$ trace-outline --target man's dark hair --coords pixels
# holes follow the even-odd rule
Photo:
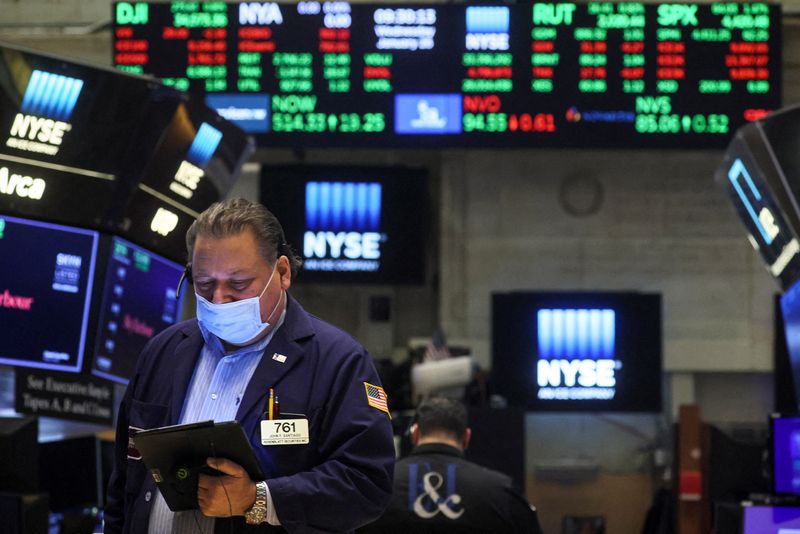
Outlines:
[[[424,436],[434,433],[445,433],[457,439],[461,439],[465,433],[468,425],[466,408],[461,401],[445,397],[435,396],[424,399],[418,406],[413,421],[418,425],[420,434]]]
[[[192,261],[194,247],[197,236],[202,235],[217,238],[223,238],[236,235],[248,228],[252,229],[259,247],[259,253],[272,266],[280,255],[287,256],[293,276],[297,275],[302,263],[291,248],[285,241],[283,230],[277,218],[261,204],[240,198],[236,198],[214,203],[201,213],[188,230],[186,236],[186,241],[188,256],[188,261]]]

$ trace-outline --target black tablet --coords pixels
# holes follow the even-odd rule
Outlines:
[[[205,421],[201,422],[156,428],[139,432],[134,437],[135,444],[146,466],[150,471],[169,508],[173,511],[198,509],[197,494],[198,475],[202,473],[212,475],[220,473],[206,464],[206,458],[226,458],[239,464],[246,470],[252,480],[257,481],[265,478],[252,448],[241,426],[235,421],[223,422]]]

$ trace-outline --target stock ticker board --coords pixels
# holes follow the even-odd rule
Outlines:
[[[437,4],[369,4],[337,2],[262,3],[186,2],[158,3],[114,3],[114,65],[122,70],[152,75],[179,89],[206,94],[208,104],[252,134],[261,147],[515,147],[718,148],[726,145],[737,127],[781,106],[780,6],[761,2],[692,4],[686,3],[566,2],[501,5]]]

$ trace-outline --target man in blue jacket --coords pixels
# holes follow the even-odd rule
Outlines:
[[[254,532],[347,532],[381,515],[391,496],[394,452],[387,400],[367,351],[350,336],[304,311],[287,291],[300,263],[284,240],[279,221],[260,204],[238,199],[212,205],[198,217],[185,236],[191,263],[187,270],[197,295],[197,318],[177,324],[152,339],[142,352],[118,413],[114,472],[109,483],[105,520],[105,533],[160,534]],[[251,480],[242,467],[228,459],[208,459],[209,465],[224,473],[224,477],[198,476],[198,511],[171,512],[136,450],[135,434],[143,429],[208,420],[223,421],[239,420],[255,452],[267,480]],[[272,390],[279,400],[281,413],[291,412],[308,421],[307,443],[263,445],[260,425]]]

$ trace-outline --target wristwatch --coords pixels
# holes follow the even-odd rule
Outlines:
[[[246,524],[255,525],[265,523],[267,520],[267,485],[265,481],[256,482],[256,494],[255,501],[252,507],[245,512]]]

